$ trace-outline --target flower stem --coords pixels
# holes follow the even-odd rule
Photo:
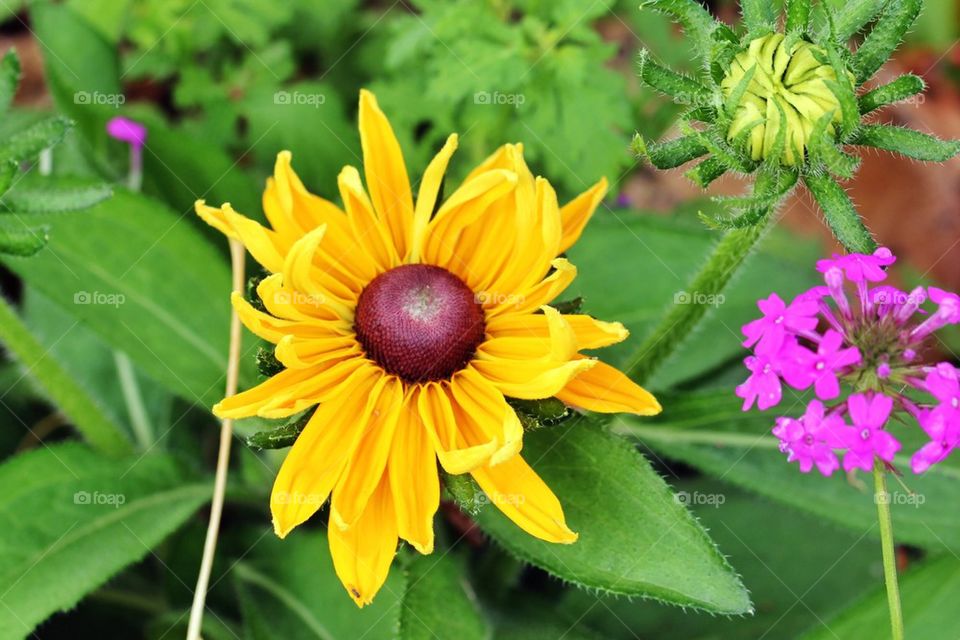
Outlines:
[[[202,559],[188,625],[187,640],[200,640],[200,635],[206,596],[216,548],[224,500],[231,445],[233,434],[233,419],[224,419],[221,424],[219,450],[210,515]],[[241,326],[238,314],[234,311],[231,317],[229,352],[226,379],[226,398],[237,393],[241,340]],[[237,240],[231,239],[230,248],[234,291],[242,293],[244,284],[244,268],[245,252],[242,244]]]
[[[715,307],[721,293],[756,245],[777,218],[774,206],[755,226],[727,231],[715,247],[707,262],[691,281],[687,290],[678,293],[673,306],[627,362],[632,363],[628,372],[631,377],[640,384],[646,383],[659,366],[668,359],[689,335],[710,309]]]
[[[897,570],[890,509],[890,497],[887,491],[884,464],[877,459],[874,468],[875,501],[877,505],[881,539],[884,574],[890,616],[892,636],[892,640],[904,640],[904,630],[898,581]]]

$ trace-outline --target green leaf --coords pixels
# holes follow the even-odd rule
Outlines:
[[[272,429],[257,432],[246,438],[246,445],[256,449],[280,449],[292,446],[313,414],[314,410],[307,411],[286,421]]]
[[[640,150],[657,169],[669,169],[677,167],[708,153],[707,149],[700,141],[699,136],[687,135],[663,142],[647,145],[642,143]],[[639,136],[635,140],[643,141]]]
[[[638,54],[638,73],[640,78],[651,87],[673,98],[679,103],[700,106],[709,104],[710,96],[709,90],[697,80],[663,67],[652,60],[650,52],[642,48]]]
[[[112,189],[110,185],[99,183],[71,186],[62,186],[49,180],[31,181],[23,180],[12,190],[5,193],[0,199],[0,203],[7,209],[27,213],[36,213],[41,212],[50,213],[81,210],[90,207],[112,196]]]
[[[694,50],[702,56],[711,51],[713,44],[713,34],[717,27],[717,23],[712,16],[700,3],[693,0],[644,0],[640,6],[641,11],[648,8],[670,15],[683,26],[690,36],[696,43]]]
[[[79,444],[53,445],[14,457],[0,466],[0,486],[6,487],[0,498],[0,586],[4,607],[0,608],[0,637],[28,636],[38,623],[57,611],[67,609],[126,566],[140,559],[187,519],[209,498],[209,486],[184,483],[184,470],[167,457],[153,456],[115,460],[105,459]]]
[[[876,243],[862,221],[858,212],[845,191],[831,176],[811,173],[804,176],[804,182],[822,210],[827,223],[836,239],[843,244],[847,251],[870,254],[876,247]]]
[[[832,15],[833,34],[830,33],[829,26],[823,26],[820,30],[821,38],[827,38],[833,35],[836,43],[845,45],[847,41],[859,32],[867,25],[872,22],[881,11],[888,0],[854,0],[849,2],[844,2]],[[825,6],[821,3],[821,7]]]
[[[440,552],[434,555],[424,556],[416,554],[406,567],[406,590],[403,596],[399,638],[403,640],[432,640],[436,638],[454,638],[466,640],[482,640],[490,636],[487,623],[482,615],[471,585],[466,581],[464,565],[457,556]]]
[[[943,556],[925,561],[922,565],[909,568],[900,579],[900,588],[904,618],[904,637],[928,640],[952,640],[956,635],[956,603],[960,597],[960,561],[954,556]],[[802,636],[804,640],[825,640],[839,637],[845,640],[875,640],[889,633],[889,614],[886,593],[882,587],[878,587],[873,594],[856,603],[833,618],[828,618],[809,633]]]
[[[899,45],[907,31],[914,23],[923,6],[923,0],[890,0],[871,31],[854,53],[852,65],[855,71],[858,85],[871,78],[874,74],[890,57]]]
[[[84,322],[112,346],[126,353],[142,370],[175,393],[191,402],[212,405],[222,394],[228,340],[230,274],[222,255],[202,236],[196,224],[151,199],[121,190],[112,198],[88,210],[83,215],[33,214],[19,216],[30,224],[49,224],[52,236],[48,249],[28,261],[6,260],[6,264],[32,286],[69,313]],[[242,357],[244,384],[251,382],[252,357]]]
[[[941,140],[933,136],[910,129],[889,125],[864,125],[849,143],[856,145],[868,146],[898,153],[917,160],[933,162],[944,162],[960,153],[960,140]]]
[[[45,246],[49,239],[49,227],[45,225],[28,226],[21,221],[16,222],[0,219],[0,254],[22,257],[33,256]]]
[[[18,87],[21,73],[21,68],[19,59],[14,49],[10,49],[4,56],[0,64],[0,113],[6,112],[9,108]]]
[[[658,454],[687,464],[756,493],[845,526],[858,534],[878,538],[877,516],[871,487],[850,482],[842,472],[825,479],[817,473],[803,474],[778,449],[779,442],[769,433],[777,416],[802,414],[803,400],[796,401],[792,410],[787,406],[764,412],[741,412],[742,401],[734,395],[732,387],[721,392],[706,392],[661,398],[665,411],[653,421],[619,417],[613,425],[614,432],[636,438]],[[960,475],[960,467],[948,460],[933,467],[923,475],[906,474],[903,479],[914,495],[901,488],[893,488],[894,497],[891,505],[896,541],[926,548],[960,550],[960,518],[953,497]],[[894,428],[894,433],[905,445],[904,451],[894,460],[897,467],[909,470],[909,454],[924,443],[919,427]]]
[[[62,411],[93,446],[107,453],[115,455],[131,451],[130,442],[124,437],[122,428],[105,414],[103,410],[52,357],[48,357],[49,348],[45,347],[35,338],[10,306],[0,298],[0,340],[25,369],[25,373],[38,383],[48,398]],[[70,336],[60,336],[66,340]]]
[[[688,178],[703,189],[705,189],[714,181],[726,173],[729,168],[724,162],[717,158],[711,157],[699,163],[694,167],[685,173]]]
[[[248,637],[252,640],[354,640],[361,637],[367,640],[386,640],[395,638],[399,625],[402,595],[405,587],[401,569],[394,567],[373,603],[359,610],[353,603],[335,574],[326,536],[319,531],[302,530],[282,541],[269,534],[258,542],[250,555],[236,564],[232,573],[236,583]]]
[[[570,295],[582,295],[585,300],[584,312],[604,320],[623,322],[632,335],[623,342],[595,353],[603,360],[626,371],[648,355],[641,343],[668,310],[698,302],[707,307],[706,319],[649,381],[654,389],[667,388],[700,375],[735,357],[740,351],[739,327],[756,316],[756,298],[775,289],[783,295],[794,295],[818,282],[812,265],[821,252],[817,246],[776,230],[767,236],[722,294],[711,298],[708,291],[691,289],[690,283],[717,241],[717,234],[707,229],[692,216],[677,214],[669,220],[658,215],[607,211],[596,215],[579,241],[569,252],[570,261],[578,267],[578,275],[569,291]],[[610,283],[633,277],[643,274],[640,287],[611,287]]]
[[[55,145],[60,141],[72,125],[69,120],[60,116],[53,116],[40,121],[0,142],[0,164],[12,161],[20,162],[34,158],[42,151]]]
[[[568,525],[581,536],[572,545],[555,545],[535,539],[518,528],[497,510],[487,505],[476,518],[484,530],[515,555],[567,581],[583,586],[620,594],[650,597],[669,603],[722,613],[745,613],[751,611],[750,598],[732,569],[694,518],[674,498],[670,490],[645,459],[627,443],[607,433],[599,426],[583,418],[554,429],[531,432],[525,439],[524,456],[556,494],[563,505]]]
[[[858,101],[861,114],[865,115],[879,108],[905,100],[922,92],[925,88],[925,83],[921,77],[911,74],[904,74],[891,82],[876,88],[862,95]]]

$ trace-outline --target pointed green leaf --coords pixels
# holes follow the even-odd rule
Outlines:
[[[870,91],[861,96],[858,101],[861,114],[865,115],[881,107],[905,100],[924,91],[925,85],[923,79],[913,74],[904,74],[893,81]]]
[[[698,135],[685,135],[674,139],[659,143],[644,145],[642,149],[652,165],[659,169],[669,169],[677,167],[706,154],[708,150],[702,143]]]
[[[49,349],[45,348],[31,333],[11,307],[0,297],[0,341],[25,370],[25,374],[38,383],[44,393],[71,421],[91,445],[107,453],[116,455],[131,451],[130,441],[124,437],[122,428],[109,418],[102,409],[71,377],[49,353]]]
[[[694,50],[702,54],[710,51],[713,43],[713,34],[718,25],[711,14],[700,3],[693,0],[643,0],[640,6],[641,10],[649,8],[670,15],[684,27],[688,34],[696,43]]]
[[[206,484],[185,484],[186,471],[170,458],[155,455],[135,458],[105,459],[80,444],[50,445],[15,457],[0,466],[0,485],[6,488],[0,496],[0,590],[4,606],[0,608],[0,636],[7,638],[28,636],[38,624],[53,613],[73,607],[85,594],[94,590],[119,571],[142,558],[209,499],[210,489]]]
[[[250,447],[261,450],[286,448],[292,446],[315,412],[311,409],[284,422],[272,429],[257,432],[247,438],[245,443]]]
[[[11,161],[19,162],[32,159],[45,149],[52,147],[60,141],[72,125],[70,121],[60,116],[53,116],[40,121],[0,142],[0,163]]]
[[[788,33],[796,31],[802,32],[806,32],[809,24],[811,8],[811,4],[810,0],[787,0],[786,19],[785,29]]]
[[[869,231],[865,227],[858,212],[844,190],[831,176],[811,173],[804,176],[804,182],[819,205],[828,225],[836,238],[848,251],[868,254],[873,252],[877,245]]]
[[[730,169],[719,158],[710,157],[699,163],[685,174],[689,179],[702,188],[705,189],[714,181],[726,173]]]
[[[524,532],[490,505],[481,510],[477,519],[485,531],[515,555],[577,585],[625,595],[636,595],[714,612],[741,613],[751,611],[750,598],[738,578],[702,528],[674,496],[647,461],[627,443],[603,431],[597,424],[582,418],[556,428],[531,432],[525,439],[523,455],[557,495],[564,508],[568,525],[581,536],[572,545],[555,545],[536,539]]]
[[[21,221],[11,222],[0,218],[0,254],[23,257],[33,256],[45,246],[49,239],[49,227],[45,225],[27,225]]]
[[[835,12],[831,14],[832,19],[833,33],[831,34],[829,27],[825,25],[819,30],[821,38],[835,37],[835,43],[844,45],[851,38],[877,17],[888,0],[851,0],[842,4]],[[823,7],[823,2],[818,6]]]
[[[853,63],[858,85],[864,83],[887,61],[899,45],[907,31],[914,23],[923,6],[923,0],[890,0],[876,24],[854,54]]]
[[[449,552],[439,552],[435,555],[423,556],[416,554],[406,567],[406,590],[403,596],[399,635],[399,640],[433,640],[437,638],[454,638],[465,640],[483,640],[490,636],[490,630],[480,611],[473,589],[467,581],[463,564],[458,557]]]
[[[956,604],[960,597],[960,561],[956,556],[947,555],[925,560],[922,564],[910,566],[900,578],[900,590],[904,620],[904,637],[927,640],[953,640],[956,636]],[[871,595],[854,603],[834,617],[825,620],[809,633],[802,636],[802,640],[825,640],[839,638],[846,640],[875,640],[888,632],[889,612],[886,591],[879,584]]]
[[[4,56],[0,64],[0,113],[4,113],[9,109],[19,84],[21,69],[19,59],[15,51],[11,48]]]
[[[112,196],[112,189],[110,185],[98,183],[74,186],[62,186],[49,180],[42,181],[22,181],[12,190],[4,194],[0,200],[0,205],[7,209],[24,213],[51,213],[73,211],[88,208]]]
[[[851,140],[851,144],[877,148],[898,153],[917,160],[933,162],[944,162],[960,153],[960,140],[941,140],[933,136],[910,129],[889,125],[866,125],[861,128]]]

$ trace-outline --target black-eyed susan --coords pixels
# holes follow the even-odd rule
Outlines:
[[[210,224],[240,241],[271,274],[256,287],[266,314],[235,293],[232,303],[246,327],[275,346],[275,354],[284,369],[258,386],[218,403],[213,411],[222,418],[287,417],[319,405],[282,464],[270,498],[275,531],[281,538],[313,515],[330,496],[329,544],[337,573],[357,605],[368,604],[382,586],[401,537],[424,554],[435,546],[432,522],[441,497],[437,460],[449,474],[470,473],[496,506],[529,534],[554,543],[573,543],[578,535],[568,528],[559,500],[520,455],[524,429],[506,398],[540,399],[554,396],[575,407],[602,412],[659,413],[655,398],[614,368],[578,352],[621,342],[628,334],[621,324],[561,313],[549,305],[575,279],[576,268],[560,255],[574,244],[607,189],[604,179],[561,208],[548,181],[532,175],[523,159],[521,145],[505,145],[474,170],[446,200],[438,204],[443,177],[458,140],[453,134],[427,167],[414,198],[401,150],[389,123],[372,94],[361,91],[359,117],[366,190],[357,169],[346,166],[337,178],[344,209],[308,192],[291,168],[289,152],[280,153],[262,200],[270,229],[236,212],[227,204],[215,209],[198,201],[197,212]]]

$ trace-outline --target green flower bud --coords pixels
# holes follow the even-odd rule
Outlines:
[[[732,110],[727,139],[731,142],[745,137],[747,151],[754,161],[766,159],[775,151],[782,124],[787,124],[780,162],[787,167],[802,163],[818,120],[826,114],[833,112],[832,122],[839,123],[843,114],[840,103],[830,86],[836,79],[836,74],[823,49],[804,40],[786,38],[783,34],[774,33],[750,41],[747,49],[736,55],[720,86],[725,98],[742,93]],[[832,123],[827,133],[835,135]]]

